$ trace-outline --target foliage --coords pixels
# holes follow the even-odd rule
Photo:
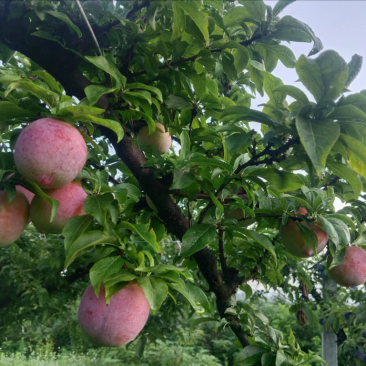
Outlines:
[[[269,325],[268,318],[248,301],[253,293],[247,281],[256,279],[268,288],[280,288],[295,301],[297,312],[308,307],[305,292],[317,288],[311,271],[312,261],[300,260],[286,252],[278,234],[280,225],[290,220],[299,221],[295,214],[300,207],[306,207],[309,217],[300,217],[307,222],[319,222],[329,237],[328,250],[335,266],[343,260],[345,245],[365,246],[363,227],[366,207],[362,193],[366,176],[366,91],[345,95],[362,63],[357,55],[348,63],[334,50],[321,51],[323,46],[309,26],[290,16],[279,17],[282,9],[293,1],[279,1],[273,8],[262,1],[124,1],[82,2],[88,25],[75,1],[0,1],[0,149],[0,185],[11,195],[17,183],[46,198],[48,192],[20,178],[13,161],[14,142],[26,124],[45,116],[59,118],[77,126],[88,144],[88,162],[78,177],[89,195],[83,204],[87,215],[71,219],[60,236],[39,236],[32,228],[13,246],[2,249],[2,275],[9,271],[11,279],[1,283],[15,308],[6,307],[9,317],[0,324],[11,335],[11,321],[27,318],[22,303],[36,304],[35,321],[50,325],[56,318],[63,326],[69,321],[63,309],[72,308],[85,285],[85,268],[90,269],[90,280],[97,294],[102,283],[106,290],[107,301],[130,280],[136,280],[145,292],[153,315],[137,342],[158,342],[175,326],[180,325],[179,312],[194,322],[215,318],[222,328],[231,327],[243,348],[236,360],[237,365],[312,364],[321,362],[321,357],[302,352],[291,331],[286,337]],[[175,140],[168,154],[159,155],[153,148],[143,151],[137,146],[135,137],[141,127],[148,125],[151,134],[156,122],[163,123]],[[296,71],[302,88],[286,85],[272,73],[279,62]],[[297,60],[285,41],[314,43],[312,51]],[[324,299],[323,312],[335,329],[345,326]],[[256,93],[269,97],[261,112],[250,107]],[[305,227],[300,232],[307,245],[316,250],[314,238]],[[242,209],[243,220],[229,219],[224,211]],[[190,305],[203,319],[194,321],[185,310]],[[337,213],[333,207],[336,196],[347,205]],[[246,293],[245,301],[236,301],[235,294],[239,287]],[[12,256],[19,258],[14,268],[7,269],[6,262]],[[341,290],[345,297],[360,296],[356,301],[364,302],[363,295]],[[250,122],[261,123],[261,133],[252,130]],[[145,203],[147,194],[157,209],[153,210]],[[354,343],[342,347],[351,355]],[[34,269],[27,279],[27,266]],[[55,212],[58,202],[50,201]],[[364,322],[362,315],[357,313],[357,319]]]

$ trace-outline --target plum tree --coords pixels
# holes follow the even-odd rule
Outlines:
[[[39,232],[44,233],[61,233],[68,220],[73,217],[85,214],[83,207],[84,201],[87,195],[81,186],[80,182],[72,182],[60,188],[53,189],[47,191],[47,195],[52,198],[58,200],[60,204],[56,216],[52,222],[50,222],[51,214],[51,207],[44,199],[37,195],[33,198],[30,209],[30,214],[32,222]]]
[[[8,197],[5,191],[0,191],[0,246],[4,246],[8,245],[12,243],[21,235],[29,221],[29,203],[25,195],[21,192],[17,191],[14,199],[10,202],[8,202]]]
[[[93,287],[89,284],[81,299],[78,314],[79,323],[82,329],[95,346],[104,346],[115,347],[124,345],[135,339],[143,328],[149,316],[149,304],[141,287],[138,286],[136,282],[130,282],[122,289],[113,295],[108,305],[106,305],[105,294],[105,289],[101,287],[98,298],[95,294]]]
[[[291,219],[289,219],[286,225],[281,225],[280,232],[282,242],[288,252],[297,257],[308,257],[314,255],[314,251],[307,245],[305,241],[301,236],[300,229],[296,223]],[[311,223],[310,228],[316,235],[318,239],[317,253],[321,252],[325,247],[327,243],[329,238],[325,231],[321,228],[319,223]],[[307,209],[301,207],[297,214],[306,215],[307,213]],[[304,221],[301,221],[301,225],[308,227]]]
[[[157,149],[160,154],[162,154],[168,151],[171,145],[171,137],[169,133],[165,131],[165,126],[160,123],[156,123],[155,127],[155,131],[151,134],[149,134],[149,130],[148,126],[145,126],[140,129],[137,134],[137,139],[138,143],[141,147],[152,146]]]
[[[337,283],[342,286],[349,287],[357,286],[363,284],[366,280],[366,252],[361,248],[354,246],[346,246],[345,256],[344,260],[338,265],[330,269],[329,272],[330,277]],[[332,256],[328,256],[328,268],[332,261]]]
[[[77,129],[71,125],[63,121],[52,118],[43,118],[33,122],[24,129],[20,134],[16,142],[15,147],[14,156],[16,167],[23,177],[37,184],[41,187],[49,189],[61,187],[71,182],[81,170],[85,163],[87,151],[85,141]]]

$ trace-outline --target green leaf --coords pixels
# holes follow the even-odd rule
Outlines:
[[[331,222],[321,215],[318,215],[318,218],[321,224],[322,228],[327,234],[330,240],[331,240],[337,245],[339,242],[339,238],[337,232]]]
[[[354,138],[350,136],[345,134],[341,134],[340,137],[341,142],[348,148],[349,159],[349,163],[352,169],[364,177],[366,177],[366,147],[360,142]]]
[[[177,1],[176,3],[180,8],[184,10],[187,15],[191,18],[198,28],[202,34],[206,42],[207,45],[209,41],[208,22],[208,15],[199,10],[197,5],[193,2],[185,3],[187,2]]]
[[[120,86],[124,87],[126,83],[126,78],[120,72],[112,60],[107,58],[103,56],[85,56],[86,59],[97,67],[111,75],[114,79],[116,83],[116,86]]]
[[[190,186],[195,180],[195,178],[194,174],[190,173],[185,173],[180,169],[175,169],[174,173],[174,177],[173,184],[172,183],[171,189],[183,189]]]
[[[34,83],[30,81],[22,80],[23,81],[18,81],[10,84],[5,92],[5,96],[9,95],[12,91],[16,89],[20,89],[29,92],[45,102],[50,108],[54,108],[58,105],[59,101],[59,95]]]
[[[313,250],[313,253],[317,253],[318,243],[318,238],[316,234],[308,227],[303,225],[299,222],[295,220],[295,223],[298,227],[302,238],[306,244],[307,245]]]
[[[283,103],[285,99],[285,94],[279,91],[278,92],[278,87],[282,85],[284,85],[283,84],[282,80],[276,77],[270,73],[268,72],[264,72],[263,75],[264,79],[263,87],[264,85],[264,90],[270,99],[271,103],[278,108],[279,108],[283,107]]]
[[[99,85],[89,85],[91,86],[87,86],[84,90],[86,96],[90,104],[91,105],[92,105],[96,104],[102,95],[116,92],[119,88],[107,88],[103,86]]]
[[[261,22],[265,19],[266,7],[265,3],[261,0],[240,0],[240,3],[243,4],[249,15],[253,18],[259,22]]]
[[[60,39],[61,38],[57,38],[53,36],[48,32],[44,31],[34,31],[36,32],[32,32],[31,35],[34,36],[41,38],[42,38],[55,42],[59,44],[63,47],[65,47],[64,41],[64,39],[62,43]]]
[[[345,106],[336,107],[333,112],[329,115],[329,118],[332,118],[340,122],[352,122],[359,123],[365,125],[366,123],[366,114],[362,110],[355,106],[351,105],[343,105]]]
[[[305,93],[300,89],[294,86],[290,85],[279,85],[275,90],[275,91],[279,91],[287,95],[288,95],[304,105],[309,103],[309,101]]]
[[[175,283],[169,283],[168,286],[180,293],[187,299],[195,311],[199,313],[204,313],[205,311],[205,306],[209,306],[207,298],[203,292],[203,291],[197,288],[193,291],[192,287],[187,287],[188,285],[184,288],[182,288],[179,284]],[[201,291],[201,293],[198,293],[197,289]],[[200,303],[203,302],[204,304]]]
[[[186,257],[191,255],[204,248],[212,241],[213,241],[216,235],[216,231],[214,226],[209,224],[200,224],[192,227],[187,230],[183,237],[181,251],[182,256]]]
[[[311,160],[318,175],[320,177],[325,167],[328,154],[340,136],[340,126],[331,120],[315,120],[307,119],[297,116],[296,121],[296,127],[302,144],[310,159]]]
[[[265,348],[253,345],[249,345],[244,348],[239,354],[236,361],[236,364],[241,365],[249,366],[253,365],[253,366],[258,364],[266,350]]]
[[[192,108],[192,105],[189,99],[188,98],[176,95],[169,95],[164,101],[168,108],[173,109],[181,110],[183,109]]]
[[[84,208],[85,212],[95,217],[100,224],[104,225],[105,221],[105,217],[107,209],[114,199],[112,194],[105,194],[101,195],[90,195],[85,199],[84,204]]]
[[[156,240],[156,236],[154,231],[153,229],[149,230],[149,225],[141,224],[137,224],[133,225],[130,223],[125,221],[121,221],[118,226],[121,228],[124,228],[135,232],[153,248],[157,253],[161,253],[160,247],[159,246]]]
[[[355,54],[352,57],[351,61],[348,64],[348,77],[345,86],[347,89],[357,76],[361,70],[363,61],[363,57],[359,55]]]
[[[193,156],[193,153],[189,160],[185,160],[185,165],[191,166],[194,165],[205,166],[203,165],[218,167],[224,170],[231,172],[233,167],[229,164],[217,158],[210,158],[198,156]]]
[[[163,279],[151,276],[149,277],[140,277],[137,279],[138,285],[142,288],[147,299],[149,303],[151,309],[155,314],[159,310],[162,304],[165,300],[168,294],[168,285]]]
[[[297,0],[278,0],[276,4],[273,9],[273,16],[275,17],[287,7],[287,6],[296,1]]]
[[[277,58],[281,60],[281,61],[284,65],[285,66],[289,68],[294,68],[296,63],[296,58],[294,54],[288,47],[275,43],[271,43],[263,41],[256,44],[264,49],[271,52],[276,55]]]
[[[89,115],[79,115],[74,117],[77,121],[89,123],[94,123],[108,128],[115,132],[117,136],[117,142],[119,142],[123,139],[124,135],[124,130],[120,123],[114,120],[100,118],[95,116]]]
[[[267,184],[273,185],[278,192],[283,192],[292,191],[296,190],[304,185],[303,181],[298,175],[279,170],[272,168],[260,168],[252,170],[248,173],[248,177],[260,177],[264,178],[267,182]]]
[[[300,80],[318,102],[323,96],[324,94],[324,86],[322,81],[321,72],[319,65],[313,60],[307,58],[302,54],[297,61],[295,67]]]
[[[74,217],[69,220],[68,221],[62,231],[62,235],[64,236],[64,247],[68,247],[80,237],[94,220],[92,216],[88,215],[84,215],[82,216],[78,216]]]
[[[183,131],[180,135],[180,140],[181,148],[179,154],[179,158],[182,160],[186,159],[190,153],[190,138],[187,131]]]
[[[100,231],[94,230],[96,231],[90,231],[83,234],[75,241],[69,245],[65,246],[66,257],[64,266],[66,268],[78,257],[83,254],[85,250],[93,246],[98,245],[109,245],[107,244],[118,246],[119,243],[117,237],[110,236],[106,233]]]
[[[264,113],[242,106],[231,106],[226,108],[219,118],[223,123],[229,122],[233,123],[238,121],[257,122],[262,123],[271,127],[275,127],[278,123],[270,118],[269,116]]]
[[[22,122],[26,122],[28,118],[34,118],[35,116],[34,112],[20,108],[16,105],[11,102],[5,101],[0,101],[0,129],[8,125],[14,124],[18,124]]]
[[[172,42],[181,36],[185,30],[186,26],[186,20],[184,10],[177,4],[178,3],[174,1],[172,2],[173,16],[173,30],[171,40]]]
[[[58,81],[51,76],[47,71],[43,70],[32,71],[32,75],[36,76],[42,79],[55,91],[61,94],[63,92],[63,88]]]
[[[339,241],[337,244],[341,245],[343,247],[349,244],[351,239],[350,236],[350,231],[346,223],[339,219],[334,217],[328,216],[327,215],[327,220],[332,224],[334,228],[337,233]]]
[[[340,178],[345,180],[351,185],[354,192],[354,197],[352,198],[356,199],[360,194],[362,189],[362,183],[358,176],[354,171],[350,169],[345,165],[340,163],[332,162],[328,161],[327,163],[328,169],[332,170],[333,174],[339,177]]]
[[[275,260],[276,265],[277,263],[277,258],[274,247],[273,246],[270,240],[264,235],[260,234],[257,232],[253,230],[249,230],[244,228],[236,227],[234,230],[234,236],[239,237],[245,239],[250,238],[263,247],[264,249],[269,251]]]
[[[71,116],[69,117],[84,115],[98,115],[103,114],[105,110],[103,109],[85,105],[80,105],[76,106],[73,106],[65,107],[59,110],[57,113],[58,116]]]
[[[116,273],[122,268],[124,261],[120,256],[116,256],[110,257],[103,258],[94,264],[90,270],[89,274],[91,283],[95,292],[96,296],[99,296],[99,292],[101,283],[107,278],[111,275]]]
[[[121,282],[130,281],[137,278],[138,277],[125,269],[121,269],[116,273],[112,274],[103,280],[103,284],[105,288],[108,288],[114,286],[118,283]]]
[[[321,51],[323,47],[322,43],[318,37],[316,37],[314,33],[310,27],[306,24],[296,19],[291,16],[285,16],[275,25],[275,29],[272,33],[272,36],[278,39],[287,41],[306,42],[311,42],[312,39],[314,43],[313,48],[309,54],[309,56],[313,55]]]
[[[131,84],[126,84],[125,89],[126,90],[146,90],[155,94],[158,100],[162,102],[163,102],[163,97],[161,92],[158,88],[148,85],[146,85],[142,83],[129,83]]]
[[[66,14],[60,12],[54,11],[50,11],[44,10],[43,12],[48,14],[66,23],[69,27],[69,28],[73,30],[78,34],[79,38],[83,35],[82,34],[80,30],[70,19]]]
[[[117,195],[116,195],[117,197],[120,192],[126,192],[129,197],[136,202],[138,202],[141,195],[139,188],[132,184],[128,183],[121,183],[114,186],[113,189]]]
[[[156,274],[163,274],[169,272],[183,272],[187,269],[184,267],[178,267],[173,265],[165,264],[160,264],[150,267],[141,267],[134,270],[141,272],[146,272],[146,273],[150,272]]]

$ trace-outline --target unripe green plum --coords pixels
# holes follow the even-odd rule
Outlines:
[[[20,134],[16,142],[15,147],[14,158],[17,169],[24,178],[38,184],[41,188],[51,189],[61,187],[71,182],[80,172],[86,161],[87,150],[85,142],[83,138],[77,129],[71,125],[61,120],[50,118],[44,118],[33,122],[24,129]]]
[[[78,312],[78,320],[81,327],[92,343],[97,346],[116,347],[124,345],[134,340],[144,327],[149,315],[150,306],[142,289],[137,283],[132,281],[119,291],[113,295],[108,306],[105,302],[105,290],[102,286],[97,298],[92,286],[88,286],[81,299]]]
[[[236,208],[231,211],[230,210],[230,206],[224,206],[224,215],[225,219],[234,219],[238,221],[237,225],[240,227],[246,227],[254,223],[256,221],[255,220],[249,217],[245,217],[243,210],[239,208]]]
[[[294,221],[289,218],[286,225],[281,225],[280,232],[281,238],[284,245],[287,251],[293,255],[300,258],[313,256],[314,254],[313,250],[309,247],[301,236],[300,229]],[[310,229],[317,235],[318,241],[317,253],[321,252],[325,247],[327,243],[329,238],[325,231],[321,228],[319,223],[310,223]],[[307,212],[305,208],[301,208],[298,213],[306,216]],[[300,221],[302,225],[308,227],[304,221]]]
[[[168,151],[171,145],[171,137],[169,133],[165,131],[165,126],[157,122],[155,126],[155,131],[149,135],[149,130],[148,126],[145,126],[140,129],[137,134],[137,139],[138,143],[142,148],[148,146],[152,146],[161,154],[162,154]]]
[[[25,195],[21,192],[17,191],[15,197],[9,204],[7,195],[5,191],[0,191],[0,246],[4,246],[8,245],[12,243],[19,238],[29,221],[29,203]]]
[[[44,199],[37,195],[33,198],[30,209],[31,221],[40,233],[55,233],[53,234],[61,233],[68,220],[75,216],[85,215],[85,212],[83,206],[84,201],[87,195],[81,186],[80,182],[72,182],[60,188],[44,191],[48,196],[59,201],[60,204],[56,216],[52,222],[50,222],[51,214],[51,207]]]
[[[342,286],[349,287],[357,286],[363,284],[366,280],[366,252],[362,249],[358,247],[353,246],[346,247],[345,257],[343,261],[338,265],[329,270],[329,274],[332,279],[337,283]],[[331,255],[328,258],[328,267],[330,266],[332,259]]]

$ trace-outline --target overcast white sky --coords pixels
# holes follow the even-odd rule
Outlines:
[[[350,61],[352,56],[356,53],[364,57],[364,66],[356,79],[352,84],[350,88],[352,92],[358,92],[366,88],[366,43],[364,38],[366,35],[366,1],[353,1],[345,0],[335,1],[299,0],[289,6],[279,15],[282,17],[286,15],[290,15],[308,24],[322,41],[325,49],[332,49],[336,51],[348,62]],[[295,82],[298,78],[295,69],[289,69],[284,67],[280,61],[273,74],[282,79],[285,84],[301,86],[301,84]],[[312,47],[312,43],[303,43],[293,42],[289,45],[297,58],[302,54],[308,55]],[[253,102],[252,107],[257,107],[257,105],[267,101],[269,98],[256,98]],[[276,1],[264,1],[273,7]]]

